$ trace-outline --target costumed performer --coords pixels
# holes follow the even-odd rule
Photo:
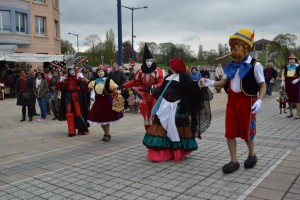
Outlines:
[[[226,108],[225,129],[225,135],[231,158],[231,161],[223,166],[223,173],[228,174],[238,170],[240,166],[237,156],[237,147],[236,138],[242,138],[246,142],[248,149],[248,156],[244,163],[244,167],[247,169],[252,168],[256,165],[258,159],[254,151],[254,138],[256,134],[256,114],[261,110],[263,99],[266,93],[266,86],[263,71],[263,66],[249,55],[254,41],[254,33],[248,29],[242,29],[230,36],[229,43],[231,50],[231,56],[233,60],[230,64],[224,67],[224,71],[225,73],[221,81],[214,81],[207,79],[202,79],[201,81],[204,86],[211,86],[224,87],[224,89],[228,95],[228,100]]]
[[[101,125],[104,132],[104,137],[103,135],[102,141],[108,142],[111,138],[110,129],[110,124],[117,121],[123,117],[124,103],[124,99],[117,90],[118,86],[111,78],[107,78],[107,75],[103,68],[98,68],[97,73],[98,77],[93,81],[89,82],[88,88],[93,89],[95,96],[95,101],[93,105],[89,114],[88,121],[91,125]]]
[[[159,90],[162,100],[158,110],[154,116],[153,123],[147,130],[142,143],[148,148],[147,159],[154,162],[160,162],[169,160],[178,161],[182,160],[187,155],[188,155],[199,147],[195,139],[196,135],[198,137],[209,127],[211,120],[210,101],[212,98],[212,92],[206,87],[200,89],[198,81],[193,81],[188,73],[186,73],[186,68],[182,59],[174,58],[169,63],[172,74],[167,75],[163,82],[162,86]],[[192,116],[192,110],[196,111]],[[196,123],[192,123],[193,120],[198,122]]]
[[[153,59],[153,57],[148,47],[145,42],[143,60],[143,64],[141,65],[141,69],[138,69],[135,74],[133,80],[130,81],[124,84],[123,85],[124,88],[130,88],[134,87],[139,88],[139,92],[142,97],[142,99],[139,105],[139,108],[142,115],[144,119],[144,124],[146,131],[152,122],[151,117],[151,110],[157,99],[157,97],[153,95],[151,95],[151,91],[154,91],[158,89],[161,85],[163,81],[163,71],[161,68],[157,67],[156,63]]]
[[[296,109],[297,111],[295,119],[300,119],[300,81],[299,83],[300,77],[300,68],[297,59],[293,53],[289,58],[288,60],[289,64],[283,68],[281,79],[282,77],[281,87],[284,87],[288,97],[287,101],[289,106],[290,115],[287,116],[287,118],[292,118],[293,116],[293,103],[297,104],[296,105]]]
[[[60,82],[58,84],[58,88],[61,92],[61,101],[59,119],[60,121],[67,120],[68,130],[68,137],[72,137],[76,135],[76,128],[78,131],[78,135],[84,135],[89,133],[87,120],[87,116],[89,111],[88,105],[82,87],[82,81],[89,82],[74,66],[75,65],[74,60],[75,56],[67,53],[64,57],[64,62],[66,63],[66,67],[67,75],[61,78]]]

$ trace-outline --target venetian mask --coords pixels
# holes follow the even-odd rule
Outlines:
[[[75,75],[75,70],[73,68],[69,68],[71,69],[68,69],[68,75],[73,76]]]
[[[152,66],[153,60],[154,59],[146,59],[146,61],[145,61],[148,68],[150,68]]]

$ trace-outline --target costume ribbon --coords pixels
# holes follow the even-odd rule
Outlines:
[[[241,62],[237,62],[239,63],[232,62],[226,66],[224,67],[224,71],[229,79],[231,80],[234,76],[237,70],[237,68],[240,68],[239,73],[239,74],[240,79],[243,79],[247,74],[248,73],[252,66],[250,63],[247,63],[243,61]]]
[[[96,84],[100,83],[104,83],[105,82],[105,78],[98,78],[95,80]]]

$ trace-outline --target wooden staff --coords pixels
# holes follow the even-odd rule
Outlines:
[[[229,53],[225,55],[217,58],[214,60],[218,60],[223,59],[229,56],[231,56],[232,53]]]

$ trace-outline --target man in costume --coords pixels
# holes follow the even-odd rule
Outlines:
[[[233,60],[233,61],[223,69],[225,73],[221,81],[214,81],[203,78],[201,84],[205,86],[212,86],[223,87],[228,94],[228,101],[226,109],[225,130],[225,135],[231,158],[229,163],[224,165],[222,169],[225,174],[231,173],[239,169],[240,165],[237,156],[237,148],[236,138],[240,137],[246,142],[248,149],[248,158],[244,161],[244,166],[246,169],[253,168],[256,164],[258,159],[254,151],[254,138],[256,134],[256,113],[260,111],[263,99],[266,93],[266,89],[265,80],[263,72],[263,66],[249,55],[254,41],[254,33],[247,29],[242,29],[230,36],[229,43],[231,50],[230,54]]]
[[[76,68],[80,63],[78,62],[84,62],[77,59],[77,61],[74,65],[74,55],[65,55],[64,59],[66,64],[67,76],[63,77],[59,85],[59,89],[60,89],[62,93],[61,106],[60,117],[59,121],[67,120],[69,137],[72,137],[76,135],[76,129],[78,129],[78,135],[84,135],[89,132],[88,127],[87,118],[89,109],[84,94],[82,87],[82,81],[89,82]]]
[[[163,72],[161,68],[158,68],[156,64],[150,51],[149,50],[147,45],[145,44],[144,50],[143,63],[141,67],[135,74],[133,80],[130,81],[122,85],[125,88],[137,87],[142,97],[142,99],[139,105],[139,108],[144,119],[144,124],[146,131],[152,122],[151,117],[151,110],[157,99],[157,97],[151,94],[151,91],[153,91],[161,86],[163,81]]]
[[[286,66],[285,66],[282,72],[282,78],[281,87],[284,87],[288,97],[288,103],[289,107],[290,115],[287,116],[287,118],[292,118],[293,116],[293,105],[295,102],[297,111],[295,119],[300,119],[300,81],[299,83],[300,77],[300,68],[297,62],[298,62],[297,59],[293,53],[289,58],[288,62],[290,63]]]

